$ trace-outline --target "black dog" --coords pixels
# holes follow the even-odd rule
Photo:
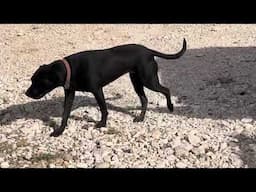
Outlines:
[[[141,45],[133,44],[124,45],[102,50],[94,50],[81,52],[65,57],[65,59],[55,61],[48,65],[42,65],[34,74],[31,79],[32,80],[32,84],[26,92],[26,95],[34,99],[40,99],[47,93],[59,86],[64,86],[65,96],[64,109],[61,126],[55,130],[51,135],[56,137],[62,134],[67,123],[68,118],[70,114],[75,94],[75,91],[87,91],[92,93],[95,97],[100,108],[101,114],[101,120],[96,125],[97,128],[106,126],[106,122],[108,114],[103,92],[101,88],[126,73],[130,73],[130,78],[135,90],[139,97],[142,107],[140,115],[135,118],[134,122],[143,121],[146,111],[148,101],[143,89],[144,86],[154,91],[164,94],[167,100],[167,107],[171,113],[173,110],[173,105],[171,101],[169,89],[160,85],[157,74],[158,68],[156,61],[154,60],[154,56],[161,57],[167,59],[176,59],[182,56],[186,50],[186,41],[184,38],[182,50],[176,54],[168,55],[147,48]]]

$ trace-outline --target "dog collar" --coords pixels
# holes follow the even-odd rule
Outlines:
[[[66,75],[66,80],[64,86],[65,89],[69,89],[70,87],[71,72],[71,69],[69,64],[67,60],[63,58],[62,60],[65,66],[67,74]]]

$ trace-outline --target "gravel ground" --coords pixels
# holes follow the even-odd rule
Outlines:
[[[75,168],[163,168],[167,167],[190,168],[211,168],[256,167],[256,81],[256,48],[256,25],[180,25],[176,24],[138,25],[69,25],[49,25],[26,24],[22,25],[0,25],[0,138],[0,168],[7,168],[45,167],[54,168],[62,167]],[[60,124],[61,119],[63,96],[63,88],[58,88],[39,100],[32,100],[24,95],[25,90],[30,86],[30,78],[32,74],[40,65],[79,51],[106,48],[125,43],[137,43],[167,53],[174,53],[181,49],[183,37],[187,39],[188,49],[185,55],[177,60],[166,60],[158,58],[160,82],[170,89],[175,108],[173,113],[169,113],[165,106],[166,102],[163,96],[159,94],[146,89],[149,105],[144,123],[133,123],[134,116],[139,113],[139,100],[132,87],[128,75],[123,76],[104,88],[109,110],[109,117],[106,128],[94,129],[94,122],[100,119],[100,113],[93,96],[89,93],[77,92],[73,109],[67,128],[62,136],[56,138],[48,137],[54,127]]]

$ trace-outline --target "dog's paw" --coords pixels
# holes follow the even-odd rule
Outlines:
[[[174,109],[173,104],[171,104],[167,106],[169,107],[168,108],[170,112],[173,112]]]
[[[60,130],[57,130],[53,131],[50,135],[50,137],[57,137],[59,136],[64,132]]]
[[[144,117],[140,116],[138,116],[134,118],[133,121],[134,122],[142,122],[144,119]]]
[[[106,127],[106,123],[100,121],[96,123],[95,126],[97,128]]]

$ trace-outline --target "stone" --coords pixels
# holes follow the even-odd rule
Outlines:
[[[246,117],[248,118],[243,118],[240,120],[244,123],[250,123],[254,120],[252,118]]]
[[[186,168],[187,167],[185,163],[181,162],[177,162],[179,163],[176,163],[176,167],[179,168]]]
[[[0,163],[4,162],[5,158],[4,157],[0,157]]]
[[[56,168],[55,164],[51,164],[53,163],[49,164],[49,168]]]
[[[181,146],[178,146],[174,148],[174,154],[179,157],[188,156],[188,150]]]
[[[193,134],[189,135],[188,136],[188,141],[194,146],[198,145],[201,141],[200,137],[197,136]]]
[[[171,147],[175,148],[176,147],[180,145],[181,145],[181,141],[180,137],[176,137],[171,143]]]
[[[159,139],[161,135],[161,132],[157,129],[155,129],[152,133],[152,137],[155,139]]]
[[[228,143],[221,143],[220,146],[220,150],[222,150],[226,149],[228,145],[226,144]]]
[[[32,158],[32,152],[28,152],[24,158],[24,159],[29,160]]]
[[[19,36],[23,36],[24,34],[25,33],[19,32],[15,35]]]
[[[71,161],[72,160],[72,156],[68,154],[65,154],[63,158],[65,161]]]
[[[7,140],[6,136],[4,135],[6,134],[0,134],[0,143],[6,142]]]
[[[77,168],[88,168],[88,165],[85,163],[78,163],[77,166]]]
[[[9,163],[7,162],[2,162],[0,166],[2,168],[9,168]]]
[[[106,162],[101,162],[103,163],[96,163],[95,167],[98,168],[110,168],[110,164]]]

